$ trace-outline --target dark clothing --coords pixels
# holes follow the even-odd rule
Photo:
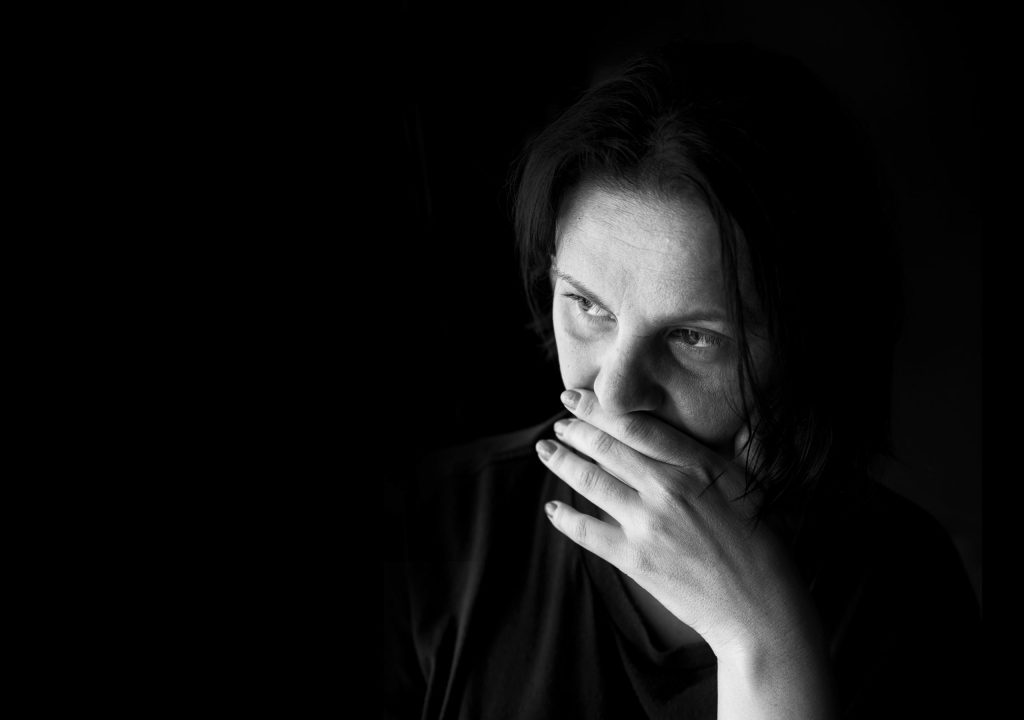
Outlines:
[[[432,457],[407,504],[408,562],[395,564],[394,618],[385,629],[386,717],[466,719],[705,719],[716,715],[716,658],[707,644],[665,652],[658,648],[613,566],[574,544],[551,526],[543,511],[544,502],[555,498],[593,515],[597,509],[539,463],[533,443],[551,435],[555,418],[530,429],[485,440]],[[916,506],[877,485],[856,503],[806,524],[793,548],[827,632],[845,718],[961,717],[966,700],[977,698],[979,614],[974,594],[955,548],[939,524]]]

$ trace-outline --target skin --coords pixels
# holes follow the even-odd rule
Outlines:
[[[660,624],[669,643],[682,644],[697,636],[709,644],[718,658],[719,718],[814,720],[835,717],[828,663],[814,607],[786,550],[765,524],[751,524],[758,497],[740,498],[744,485],[743,453],[751,439],[740,407],[734,330],[728,319],[716,224],[704,203],[695,195],[672,199],[589,184],[570,197],[558,225],[552,275],[554,286],[553,320],[566,405],[575,417],[556,424],[556,439],[538,442],[538,456],[556,475],[602,510],[599,517],[588,516],[563,503],[549,503],[546,509],[554,527],[575,542],[613,564],[647,596],[646,615]],[[765,340],[750,336],[757,373],[769,373]]]
[[[561,374],[566,388],[582,387],[595,390],[603,407],[611,413],[648,412],[684,431],[721,454],[732,457],[736,436],[743,426],[736,366],[735,333],[728,318],[724,281],[720,267],[717,226],[705,205],[694,196],[672,204],[651,196],[635,196],[588,185],[575,194],[559,224],[553,273],[555,296],[553,320]],[[764,340],[751,338],[756,364],[766,366],[767,347]],[[599,296],[593,298],[579,283]],[[573,284],[565,274],[580,282]]]

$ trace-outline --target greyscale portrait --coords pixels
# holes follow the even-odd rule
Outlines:
[[[384,469],[389,533],[372,581],[379,602],[372,632],[379,716],[387,718],[793,720],[971,717],[980,695],[981,581],[980,337],[960,340],[981,305],[978,189],[970,173],[979,151],[970,123],[973,82],[955,16],[940,10],[925,21],[901,4],[850,1],[819,4],[687,3],[596,8],[508,9],[460,32],[455,12],[408,3],[404,81],[396,85],[404,125],[397,202],[408,242],[400,307],[409,356],[401,371],[416,379],[401,463]]]

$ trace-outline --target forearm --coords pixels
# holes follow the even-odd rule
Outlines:
[[[828,656],[820,642],[813,640],[801,639],[790,643],[767,643],[720,654],[718,661],[718,720],[834,720],[838,717]]]

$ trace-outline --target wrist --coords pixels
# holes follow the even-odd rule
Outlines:
[[[728,643],[715,648],[718,665],[719,716],[723,720],[735,718],[781,720],[833,718],[835,714],[833,682],[828,654],[820,634],[800,625],[794,625],[786,632],[757,636],[738,636]]]
[[[793,632],[785,636],[735,639],[727,644],[712,648],[715,652],[720,672],[730,673],[742,678],[744,682],[756,685],[775,676],[799,671],[827,661],[826,655],[815,638]]]

